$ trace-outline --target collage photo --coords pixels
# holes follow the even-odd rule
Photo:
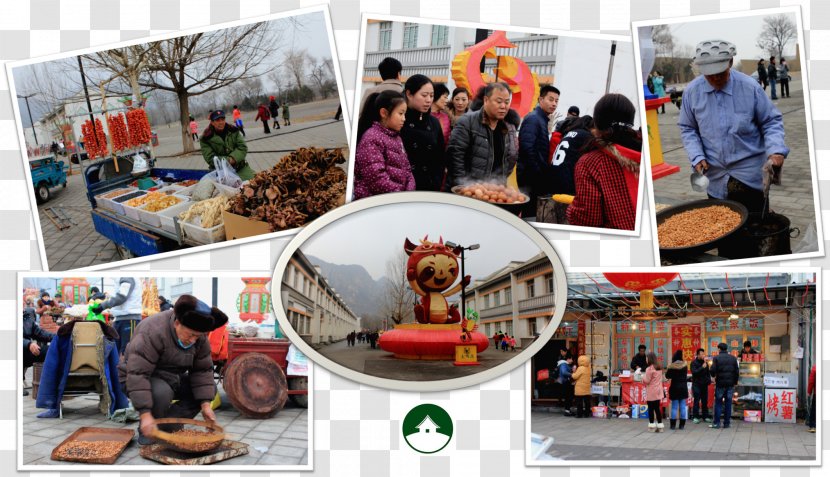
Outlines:
[[[0,58],[5,64],[9,107],[0,108],[4,234],[0,241],[0,304],[23,319],[0,329],[5,393],[13,409],[0,415],[0,466],[11,474],[180,475],[358,475],[362,476],[549,475],[560,471],[678,476],[718,470],[752,477],[793,467],[818,476],[823,463],[824,303],[826,184],[827,54],[820,51],[830,31],[823,2],[561,2],[480,0],[269,2],[163,2],[26,0],[0,7]]]

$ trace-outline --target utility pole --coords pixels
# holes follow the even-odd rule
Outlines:
[[[17,95],[17,97],[25,100],[30,121],[36,146],[38,146],[38,140],[36,134],[36,130],[32,116],[30,108],[28,99],[31,97],[36,95],[38,93],[32,93],[25,96]]]
[[[93,132],[96,131],[95,126],[95,121],[93,113],[90,99],[85,75],[82,60],[82,55],[77,55],[78,63],[81,76],[84,93],[89,113],[89,117],[92,124]],[[96,145],[100,148],[100,144],[98,142],[97,133],[93,133],[93,139]],[[88,142],[90,138],[83,138]]]

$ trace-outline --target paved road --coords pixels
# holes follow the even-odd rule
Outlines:
[[[122,259],[113,243],[94,231],[90,214],[91,208],[86,196],[86,190],[82,175],[69,175],[67,188],[52,189],[53,199],[38,206],[41,227],[50,270],[57,271],[108,263]],[[297,148],[310,146],[330,148],[341,147],[345,158],[349,156],[344,122],[325,119],[298,123],[267,135],[258,132],[250,134],[248,161],[255,171],[265,170],[278,163],[281,158]],[[159,158],[156,167],[187,169],[207,169],[201,154],[194,154]],[[47,217],[44,210],[50,207],[61,207],[77,224],[61,232]]]
[[[482,353],[478,355],[481,364],[477,366],[455,366],[452,361],[429,361],[396,359],[391,353],[378,349],[371,349],[368,343],[358,343],[353,347],[348,347],[345,340],[322,346],[318,350],[322,355],[341,365],[365,374],[391,379],[410,381],[427,381],[449,379],[470,375],[496,366],[519,354],[518,348],[515,352],[504,352],[496,350],[491,345]]]
[[[531,432],[554,438],[554,443],[548,454],[566,460],[782,460],[795,460],[816,459],[816,434],[808,433],[804,424],[751,423],[733,419],[729,429],[709,429],[707,424],[688,421],[685,430],[670,431],[667,421],[664,433],[652,433],[647,431],[647,419],[579,419],[563,416],[559,410],[531,411]]]
[[[791,240],[792,250],[797,251],[801,245],[808,227],[815,227],[814,193],[812,184],[802,84],[799,76],[790,82],[791,97],[774,101],[775,106],[783,113],[786,136],[786,142],[791,151],[783,169],[782,186],[772,186],[770,193],[770,209],[789,218],[793,227],[798,227],[802,234]],[[682,145],[678,126],[679,109],[669,102],[666,106],[666,114],[659,114],[660,135],[665,162],[680,167],[680,172],[653,182],[655,201],[658,205],[673,205],[706,198],[705,194],[692,191],[689,181],[691,170],[686,153]],[[812,249],[817,250],[817,242]]]
[[[307,465],[310,450],[308,436],[309,421],[307,409],[296,407],[290,399],[284,408],[273,418],[263,420],[246,418],[232,407],[220,384],[219,389],[222,405],[216,410],[217,420],[224,428],[230,439],[240,441],[249,445],[249,454],[227,460],[216,465]],[[54,461],[50,458],[52,450],[78,428],[86,426],[136,430],[137,422],[123,424],[112,421],[98,411],[98,398],[92,394],[64,401],[64,419],[40,419],[35,416],[44,410],[35,408],[35,402],[31,396],[23,398],[23,415],[22,430],[23,463],[27,465],[85,465],[59,461]],[[139,445],[133,440],[118,459],[115,465],[158,465],[154,462],[138,456]],[[27,372],[27,381],[31,383],[32,368]]]

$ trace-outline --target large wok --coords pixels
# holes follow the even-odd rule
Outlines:
[[[703,199],[667,208],[657,213],[656,218],[657,227],[663,223],[666,219],[682,212],[718,205],[725,206],[740,214],[740,222],[736,227],[717,238],[703,243],[685,247],[659,247],[661,259],[675,259],[697,255],[717,247],[725,239],[729,237],[741,229],[747,221],[749,214],[747,209],[744,205],[734,201],[718,199]]]
[[[528,194],[523,193],[525,200],[520,202],[506,203],[500,203],[477,199],[474,197],[469,197],[471,198],[489,204],[497,206],[505,210],[514,214],[518,215],[525,205],[530,199]],[[458,185],[451,188],[451,192],[457,195],[461,195],[462,197],[466,197],[459,191],[465,186]]]

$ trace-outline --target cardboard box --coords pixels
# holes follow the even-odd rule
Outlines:
[[[596,406],[591,408],[592,412],[592,416],[596,418],[606,418],[607,416],[608,408],[603,406],[602,407]]]
[[[253,220],[249,218],[245,217],[225,211],[223,211],[223,217],[226,240],[230,240],[267,234],[271,233],[270,226],[266,222]]]

